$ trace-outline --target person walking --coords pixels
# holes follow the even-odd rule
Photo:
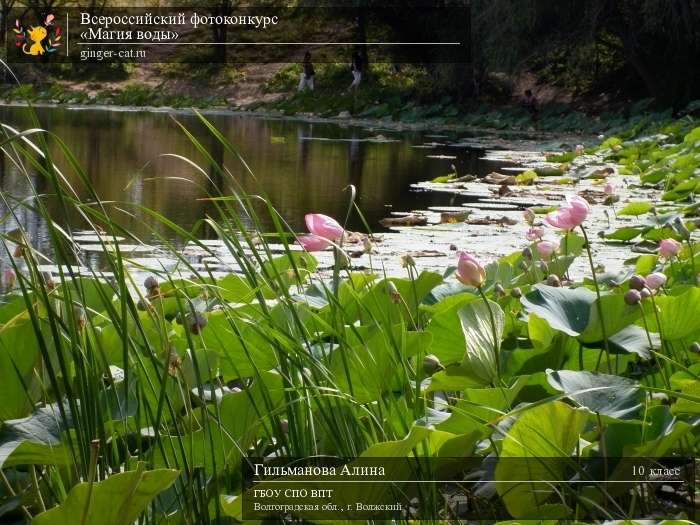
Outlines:
[[[298,89],[299,93],[307,87],[312,91],[314,90],[314,82],[315,72],[313,64],[311,60],[311,56],[310,52],[306,52],[304,59],[302,63],[302,70],[300,75],[300,79]]]
[[[359,51],[355,50],[352,56],[352,60],[350,68],[353,76],[353,80],[349,88],[351,90],[357,91],[361,82],[362,78],[363,68],[364,66],[362,57]]]

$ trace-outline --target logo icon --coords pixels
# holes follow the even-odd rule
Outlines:
[[[37,56],[54,53],[61,44],[62,30],[59,25],[54,23],[55,16],[52,14],[48,14],[42,24],[25,28],[19,19],[16,20],[13,30],[15,34],[15,46],[22,49],[23,54]]]

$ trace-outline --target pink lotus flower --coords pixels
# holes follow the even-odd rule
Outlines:
[[[544,229],[541,227],[531,227],[526,233],[526,238],[530,241],[534,241],[540,239],[544,236]]]
[[[611,183],[607,183],[604,187],[604,193],[607,195],[612,195],[615,193],[615,189],[613,185]]]
[[[536,248],[540,256],[544,260],[549,260],[559,247],[558,243],[544,240],[539,242],[536,246]]]
[[[457,266],[456,277],[462,284],[473,286],[478,288],[482,286],[485,281],[486,277],[484,268],[473,256],[465,252],[460,252]]]
[[[666,276],[662,273],[657,272],[649,275],[645,278],[645,283],[647,287],[651,290],[656,290],[664,286],[667,280]]]
[[[571,230],[583,223],[590,211],[590,207],[587,201],[578,195],[566,196],[567,204],[546,215],[545,220],[551,226],[565,230]]]
[[[325,250],[329,245],[330,247],[330,242],[326,239],[317,235],[310,234],[298,237],[298,242],[305,250],[309,252],[320,251]]]
[[[328,216],[321,214],[314,214],[310,213],[305,215],[305,222],[310,233],[331,241],[337,241],[342,237],[344,230],[342,226],[334,219]]]
[[[681,246],[679,242],[674,239],[669,238],[661,240],[659,246],[659,254],[666,259],[670,259],[677,255],[680,250]]]

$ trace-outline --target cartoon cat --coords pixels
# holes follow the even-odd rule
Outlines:
[[[41,43],[41,42],[47,35],[47,29],[41,26],[37,26],[35,27],[31,27],[29,31],[27,31],[28,37],[33,43],[27,51],[27,43],[24,44],[22,49],[25,54],[34,55],[43,55],[45,51]]]

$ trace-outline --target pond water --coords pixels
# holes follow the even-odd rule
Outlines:
[[[357,188],[357,202],[371,227],[380,230],[378,221],[392,212],[426,208],[433,205],[460,205],[459,197],[430,192],[411,191],[410,184],[450,173],[454,163],[460,175],[468,173],[482,175],[496,168],[493,162],[479,160],[485,150],[464,145],[466,135],[438,135],[425,132],[398,132],[394,130],[228,114],[210,114],[206,116],[237,149],[253,171],[255,178],[205,128],[194,114],[151,111],[112,111],[96,109],[36,107],[41,126],[59,136],[71,150],[85,171],[101,199],[114,202],[112,218],[142,239],[152,241],[154,233],[167,235],[153,219],[138,210],[137,205],[143,205],[160,213],[181,226],[191,229],[213,210],[206,198],[214,183],[230,192],[230,181],[225,181],[197,149],[179,126],[178,122],[187,128],[218,163],[225,165],[239,184],[249,192],[267,195],[284,218],[295,228],[304,231],[303,215],[310,211],[325,213],[341,219],[347,209],[349,193],[343,189],[352,184]],[[25,175],[4,157],[0,162],[0,187],[5,194],[18,198],[29,197],[33,185],[39,193],[51,191],[35,174]],[[21,130],[32,126],[26,107],[0,107],[0,121]],[[18,217],[38,245],[46,241],[45,226],[28,211],[20,211]],[[57,153],[55,160],[79,195],[85,199],[88,194],[61,155]],[[175,154],[193,160],[211,177],[211,181],[182,159],[163,154]],[[84,227],[77,216],[67,219],[75,229]],[[349,228],[363,229],[360,219],[355,216]],[[213,234],[201,228],[195,234],[205,239]],[[1,227],[6,231],[16,228],[10,219]]]

